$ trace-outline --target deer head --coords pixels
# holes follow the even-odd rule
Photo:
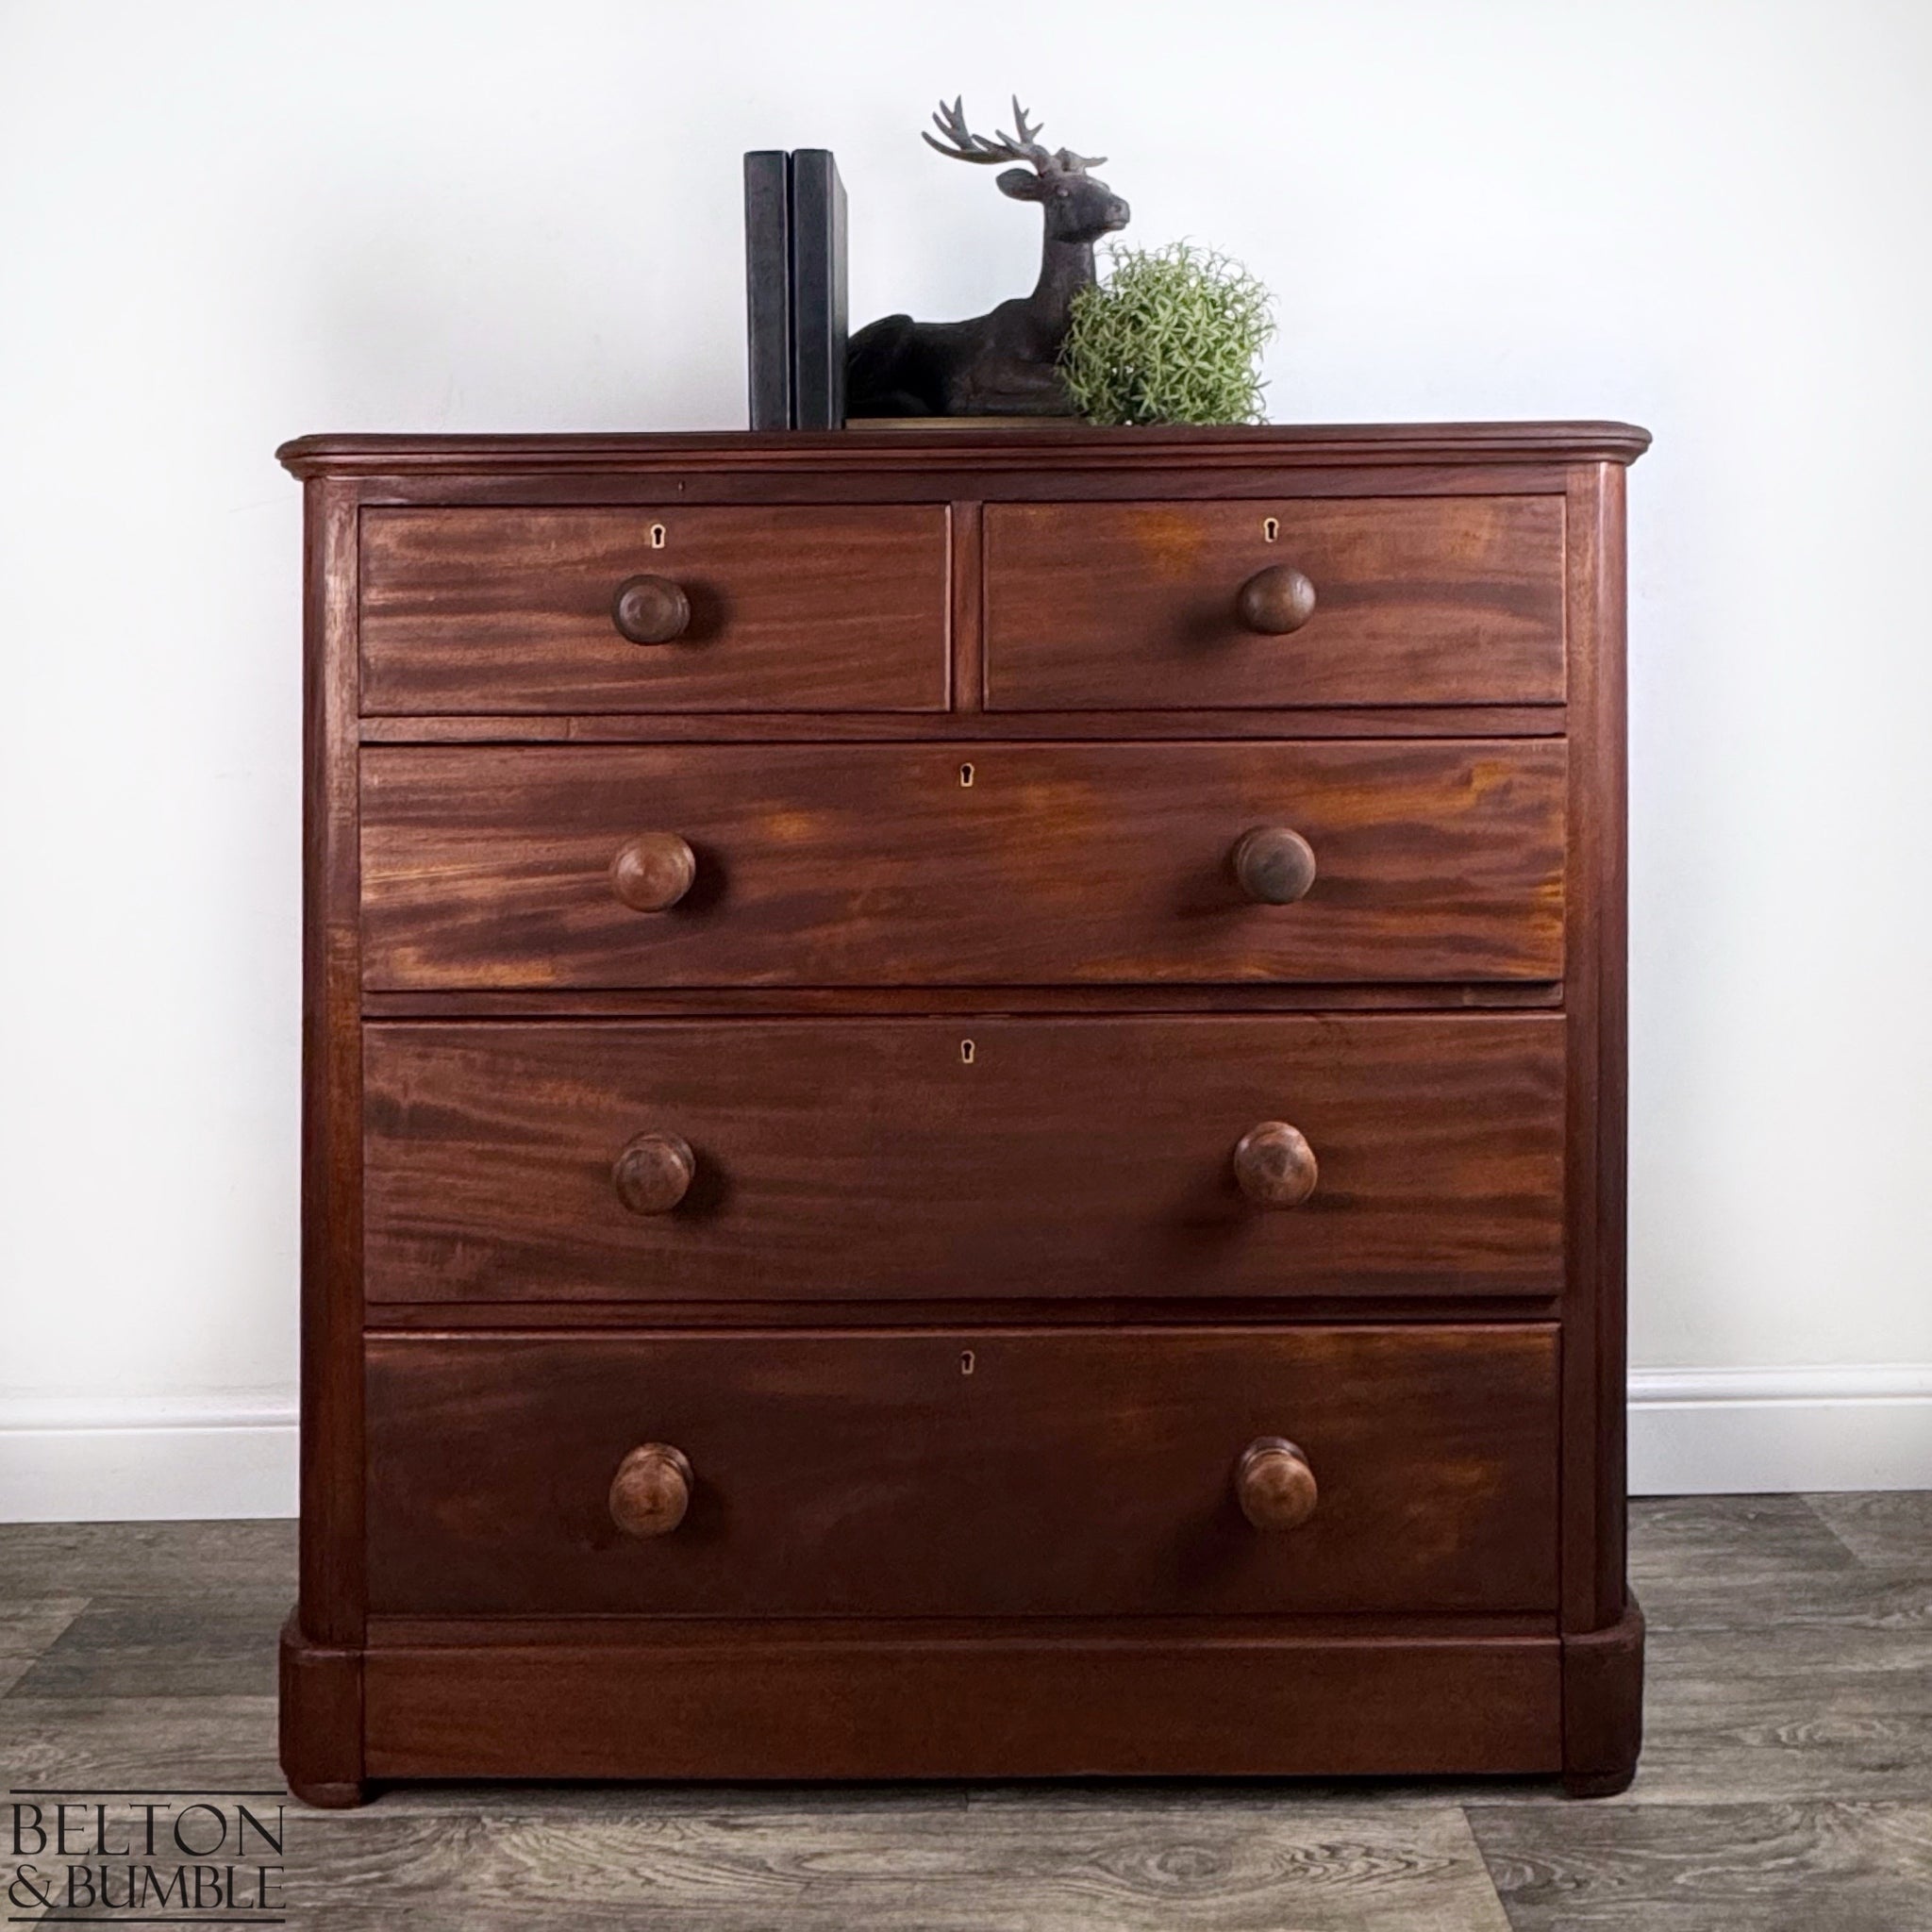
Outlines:
[[[1124,227],[1131,217],[1128,204],[1087,170],[1105,163],[1106,158],[1084,158],[1063,147],[1052,152],[1036,140],[1043,124],[1031,123],[1015,96],[1012,102],[1017,137],[998,133],[991,139],[971,133],[964,117],[962,96],[948,108],[942,101],[933,118],[944,141],[924,134],[924,141],[939,153],[962,161],[991,165],[1008,161],[1024,162],[1029,166],[1010,168],[997,177],[997,187],[1010,198],[1040,203],[1044,208],[1046,241],[1089,246],[1102,236]]]

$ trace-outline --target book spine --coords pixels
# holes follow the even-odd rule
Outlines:
[[[844,426],[848,323],[846,243],[846,195],[831,151],[803,148],[792,155],[791,212],[792,370],[791,376],[793,422],[800,428],[836,428]]]
[[[748,151],[744,156],[748,401],[749,425],[752,430],[787,429],[793,424],[790,158],[782,151]]]

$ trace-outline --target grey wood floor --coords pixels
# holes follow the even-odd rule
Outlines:
[[[413,1932],[552,1927],[835,1932],[1925,1932],[1932,1927],[1932,1493],[1661,1500],[1633,1506],[1633,1570],[1652,1627],[1646,1754],[1636,1786],[1617,1800],[1568,1804],[1542,1784],[1150,1785],[894,1788],[437,1788],[391,1790],[358,1813],[291,1812],[287,1849],[291,1924],[347,1932],[408,1922]],[[276,1787],[273,1641],[292,1590],[292,1526],[254,1524],[0,1526],[0,1772],[10,1786]]]

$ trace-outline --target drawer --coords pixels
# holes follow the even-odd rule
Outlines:
[[[933,711],[948,705],[948,525],[943,507],[693,508],[675,505],[654,509],[367,509],[360,524],[361,708],[371,713]],[[634,611],[678,632],[662,642],[635,643],[618,628],[615,598],[632,577],[657,578],[675,591],[644,589]]]
[[[1544,1325],[1216,1330],[884,1332],[773,1336],[382,1337],[367,1344],[368,1586],[372,1611],[418,1614],[649,1613],[772,1617],[1346,1612],[1540,1612],[1556,1606],[1557,1341]],[[1313,1475],[1314,1512],[1295,1527],[1252,1525],[1237,1492],[1244,1453],[1268,1438],[1292,1441]],[[617,1527],[610,1497],[621,1465],[653,1442],[676,1449],[690,1476],[643,1474],[640,1535]],[[1294,1470],[1276,1503],[1307,1504],[1307,1481]]]
[[[1562,1271],[1564,1023],[1559,1015],[1214,1016],[375,1024],[364,1030],[365,1292],[370,1302],[727,1302],[1031,1297],[1088,1298],[1555,1294]],[[1245,1171],[1273,1144],[1313,1191],[1293,1207],[1244,1192],[1235,1151],[1252,1127],[1274,1122],[1295,1129],[1308,1155],[1275,1134],[1250,1144]]]
[[[1566,751],[1558,741],[1471,742],[645,746],[369,748],[361,760],[365,984],[390,990],[1409,981],[1553,981],[1562,974]],[[1287,827],[1307,842],[1314,882],[1294,904],[1257,903],[1238,882],[1233,855],[1246,832]],[[668,910],[637,907],[680,888]]]
[[[1231,502],[1003,504],[985,509],[986,708],[995,710],[1214,708],[1344,705],[1555,704],[1564,699],[1564,504],[1558,496],[1446,496]],[[1307,614],[1290,592],[1290,570],[1305,578],[1314,600]],[[1276,572],[1243,615],[1242,588],[1262,572]],[[1287,633],[1250,627],[1303,620]]]

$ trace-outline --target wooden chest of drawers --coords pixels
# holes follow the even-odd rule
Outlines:
[[[1621,1789],[1638,1753],[1642,1627],[1623,1574],[1623,485],[1642,431],[1584,425],[1105,432],[1057,426],[748,436],[303,440],[281,452],[308,491],[308,752],[302,1564],[283,1652],[283,1759],[295,1790],[328,1805],[390,1778],[1553,1773],[1579,1792]]]

